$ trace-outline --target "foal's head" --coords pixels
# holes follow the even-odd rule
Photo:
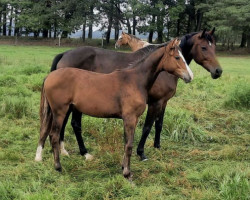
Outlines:
[[[191,70],[187,64],[186,61],[183,56],[180,48],[179,45],[181,41],[178,39],[174,39],[167,45],[165,53],[163,59],[162,58],[163,64],[163,70],[168,71],[168,72],[173,74],[182,79],[187,83],[191,81],[193,78],[193,74]]]
[[[206,29],[203,31],[197,34],[192,37],[193,47],[192,45],[191,53],[195,61],[199,64],[203,66],[206,70],[210,72],[213,79],[216,79],[220,77],[222,73],[222,69],[216,57],[215,52],[215,46],[216,48],[215,40],[213,36],[215,29],[215,28],[211,31],[206,31]]]
[[[120,46],[125,45],[127,45],[129,40],[132,38],[127,34],[123,32],[122,33],[119,37],[115,44],[115,48],[120,48]]]

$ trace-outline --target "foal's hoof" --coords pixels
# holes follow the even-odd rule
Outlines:
[[[123,173],[123,175],[126,179],[131,180],[132,178],[132,176],[130,170],[124,168]]]
[[[87,153],[84,155],[87,161],[90,161],[94,159],[94,158],[91,154]]]
[[[42,157],[40,156],[36,156],[35,159],[36,162],[41,162],[42,161]]]
[[[65,150],[67,149],[61,149],[61,155],[68,156],[69,156],[69,153]]]
[[[59,172],[63,171],[62,170],[61,164],[60,163],[56,163],[58,164],[55,164],[55,170],[57,170]]]

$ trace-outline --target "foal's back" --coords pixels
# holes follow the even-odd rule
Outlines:
[[[73,68],[64,68],[55,71],[50,74],[46,80],[44,87],[49,97],[48,101],[56,106],[69,104],[73,104],[77,109],[82,111],[82,113],[95,117],[103,117],[122,118],[122,114],[125,108],[127,104],[131,104],[132,101],[141,99],[141,102],[145,102],[144,97],[140,95],[140,90],[137,86],[137,82],[133,71],[129,69],[120,71],[118,70],[108,74],[104,74]],[[62,96],[63,94],[63,98],[59,98]]]

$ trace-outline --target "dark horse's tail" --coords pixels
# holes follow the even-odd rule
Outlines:
[[[52,124],[53,116],[51,109],[51,108],[47,99],[45,95],[44,86],[45,79],[42,86],[41,94],[40,109],[40,121],[41,127],[46,127],[46,128],[49,132]]]
[[[61,58],[63,57],[64,53],[63,53],[56,55],[56,56],[53,61],[52,63],[51,70],[49,71],[53,71],[57,69],[57,65]]]

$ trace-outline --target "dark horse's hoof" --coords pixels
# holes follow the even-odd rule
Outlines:
[[[140,154],[136,154],[140,157],[140,161],[147,161],[149,159],[144,155],[146,154],[142,153]]]
[[[154,144],[154,147],[159,149],[160,148],[160,144]]]

